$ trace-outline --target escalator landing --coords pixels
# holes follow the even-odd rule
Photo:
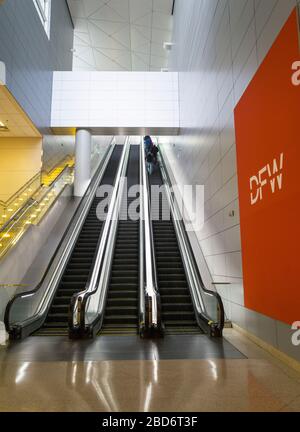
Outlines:
[[[199,359],[243,359],[246,357],[225,339],[212,339],[204,335],[174,335],[155,340],[143,339],[136,335],[130,336],[104,336],[98,337],[93,340],[70,340],[66,337],[61,336],[51,337],[29,337],[22,341],[10,343],[7,348],[0,351],[0,360],[37,362],[66,361],[94,361],[117,360],[175,360],[190,359],[194,360]]]

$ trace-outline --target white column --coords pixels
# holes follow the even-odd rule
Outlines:
[[[6,67],[4,62],[0,61],[0,85],[6,85]]]
[[[90,183],[91,179],[91,134],[90,130],[86,129],[77,129],[76,134],[75,162],[75,167],[74,190],[74,196],[81,197],[84,195]]]

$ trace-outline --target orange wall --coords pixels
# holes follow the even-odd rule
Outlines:
[[[0,201],[6,201],[16,192],[29,180],[40,171],[41,167],[42,147],[42,142],[41,138],[0,138]]]
[[[245,298],[245,307],[289,324],[300,319],[300,132],[300,86],[292,85],[292,64],[300,59],[297,11],[294,10],[240,101],[235,110],[235,121],[236,131],[242,243]]]

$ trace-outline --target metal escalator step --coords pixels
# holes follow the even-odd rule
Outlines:
[[[165,334],[166,336],[177,335],[203,335],[203,331],[197,325],[191,326],[187,325],[186,327],[174,326],[167,326],[165,329]]]
[[[109,295],[107,301],[107,306],[110,307],[128,307],[126,306],[137,308],[137,297],[131,298],[123,297],[111,298]],[[122,293],[123,295],[125,294],[123,293]]]
[[[65,314],[67,315],[69,311],[69,303],[68,303],[64,305],[54,305],[53,303],[50,309],[50,314]]]
[[[53,306],[60,305],[67,305],[69,308],[70,300],[70,296],[55,296],[54,300],[53,301]]]
[[[131,271],[138,274],[139,268],[137,263],[131,264],[123,264],[113,263],[112,270],[112,272],[117,271],[122,271],[120,272],[129,271],[127,272]]]
[[[194,312],[193,306],[191,302],[189,303],[173,303],[167,302],[169,303],[164,302],[162,306],[162,311],[167,313],[172,312],[180,312],[178,313],[185,312]]]
[[[118,324],[104,324],[102,328],[105,330],[112,329],[136,329],[136,324],[127,324],[126,327],[120,327],[120,325]]]
[[[159,285],[161,290],[170,288],[175,289],[175,288],[182,289],[187,289],[188,291],[188,286],[186,280],[180,280],[182,281],[174,280],[159,280]],[[159,276],[160,278],[160,275]]]
[[[161,295],[161,299],[163,303],[169,304],[180,303],[178,304],[183,304],[190,303],[191,301],[190,295]]]
[[[137,323],[138,319],[136,315],[105,315],[104,322],[104,324],[110,324],[108,325],[114,324],[118,324],[118,325],[122,324],[126,325],[130,324],[134,324],[137,325]]]
[[[117,316],[129,316],[127,315],[137,316],[138,309],[137,306],[113,306],[107,305],[105,312],[106,317]]]
[[[62,313],[51,313],[51,310],[49,314],[48,315],[47,320],[48,324],[50,322],[54,323],[53,322],[63,323],[68,322],[68,314]]]
[[[166,328],[169,327],[176,327],[180,328],[187,327],[197,327],[197,323],[195,319],[187,319],[173,320],[169,320],[165,319],[164,322]]]
[[[159,270],[164,276],[177,275],[183,275],[185,278],[185,273],[183,268],[181,266],[175,265],[173,267],[169,266],[167,269],[165,266],[161,266],[160,265]]]
[[[183,282],[186,283],[186,278],[185,274],[179,274],[181,273],[175,274],[164,274],[162,271],[159,275],[159,282],[169,282],[167,283],[174,282],[179,283]]]
[[[114,290],[110,289],[108,293],[108,298],[113,299],[123,298],[125,296],[129,299],[137,299],[138,297],[137,290],[135,289],[133,290],[125,290],[127,289],[121,290],[116,289]],[[134,287],[136,288],[136,286]]]
[[[112,275],[111,280],[111,285],[120,284],[133,284],[137,283],[137,275],[132,275],[134,276],[128,275],[122,275],[118,274],[118,276]]]
[[[67,328],[67,322],[62,322],[56,321],[58,322],[52,321],[46,321],[43,327],[49,329],[62,329]]]
[[[137,288],[137,284],[135,283],[113,283],[111,284],[110,285],[110,290],[114,291],[127,291],[136,290]]]
[[[194,311],[186,311],[180,310],[182,311],[167,310],[163,309],[162,311],[162,315],[166,321],[178,321],[179,319],[183,321],[188,320],[192,321],[196,319],[195,318]]]
[[[76,277],[74,281],[62,281],[60,284],[59,288],[66,289],[72,289],[74,290],[83,289],[85,288],[85,284],[84,281],[78,281]]]

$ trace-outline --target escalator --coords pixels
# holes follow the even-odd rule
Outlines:
[[[103,221],[99,220],[96,213],[97,207],[104,198],[95,197],[93,201],[71,255],[60,282],[43,326],[33,335],[56,335],[67,334],[68,330],[68,321],[69,307],[72,296],[84,289],[90,274],[103,224]],[[121,146],[116,146],[113,152],[103,177],[101,184],[106,185],[113,185],[120,159],[123,147]]]
[[[158,285],[161,301],[162,319],[165,329],[165,334],[202,334],[203,332],[198,325],[181,255],[174,227],[173,221],[171,217],[162,217],[169,212],[169,205],[164,191],[162,191],[158,200],[151,199],[151,209],[153,234],[156,262]],[[153,173],[149,178],[149,186],[162,186],[163,184],[160,168],[157,166]]]
[[[99,335],[129,335],[138,333],[138,304],[139,282],[139,221],[127,217],[128,211],[131,204],[137,197],[132,198],[128,197],[128,190],[131,186],[139,184],[139,146],[133,144],[130,149],[127,171],[127,188],[124,188],[124,192],[120,208],[120,219],[117,232],[116,241],[109,284],[104,317],[103,324]]]

